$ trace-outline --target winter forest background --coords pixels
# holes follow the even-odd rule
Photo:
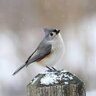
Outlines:
[[[64,69],[69,71],[76,75],[82,80],[85,82],[87,92],[87,96],[96,96],[96,1],[94,0],[0,0],[0,96],[27,96],[26,91],[26,86],[36,74],[45,70],[44,68],[35,64],[31,64],[28,68],[25,68],[15,76],[12,76],[12,74],[16,69],[17,68],[25,62],[29,55],[33,52],[44,36],[43,28],[48,27],[60,29],[65,43],[65,55],[61,58],[59,63],[54,66],[59,69]]]

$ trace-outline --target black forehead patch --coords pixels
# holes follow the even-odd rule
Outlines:
[[[54,31],[57,35],[60,31],[60,30],[53,29],[53,33]]]
[[[57,35],[60,31],[61,30],[53,29],[44,28],[45,35],[47,35],[51,33],[51,32],[55,32]]]
[[[55,29],[53,29],[53,32],[57,32],[57,30]]]

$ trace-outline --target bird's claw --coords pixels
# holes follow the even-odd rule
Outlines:
[[[50,67],[46,66],[47,69],[48,67],[48,71],[51,72],[57,71],[58,70],[53,67]]]

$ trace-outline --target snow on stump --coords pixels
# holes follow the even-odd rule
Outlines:
[[[57,71],[53,72],[47,72],[39,74],[27,85],[27,96],[86,96],[84,83],[75,76],[69,72],[65,71]]]

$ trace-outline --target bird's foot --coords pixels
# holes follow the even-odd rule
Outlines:
[[[46,66],[47,69],[48,67],[48,72],[54,72],[58,70],[53,67],[50,67]]]

